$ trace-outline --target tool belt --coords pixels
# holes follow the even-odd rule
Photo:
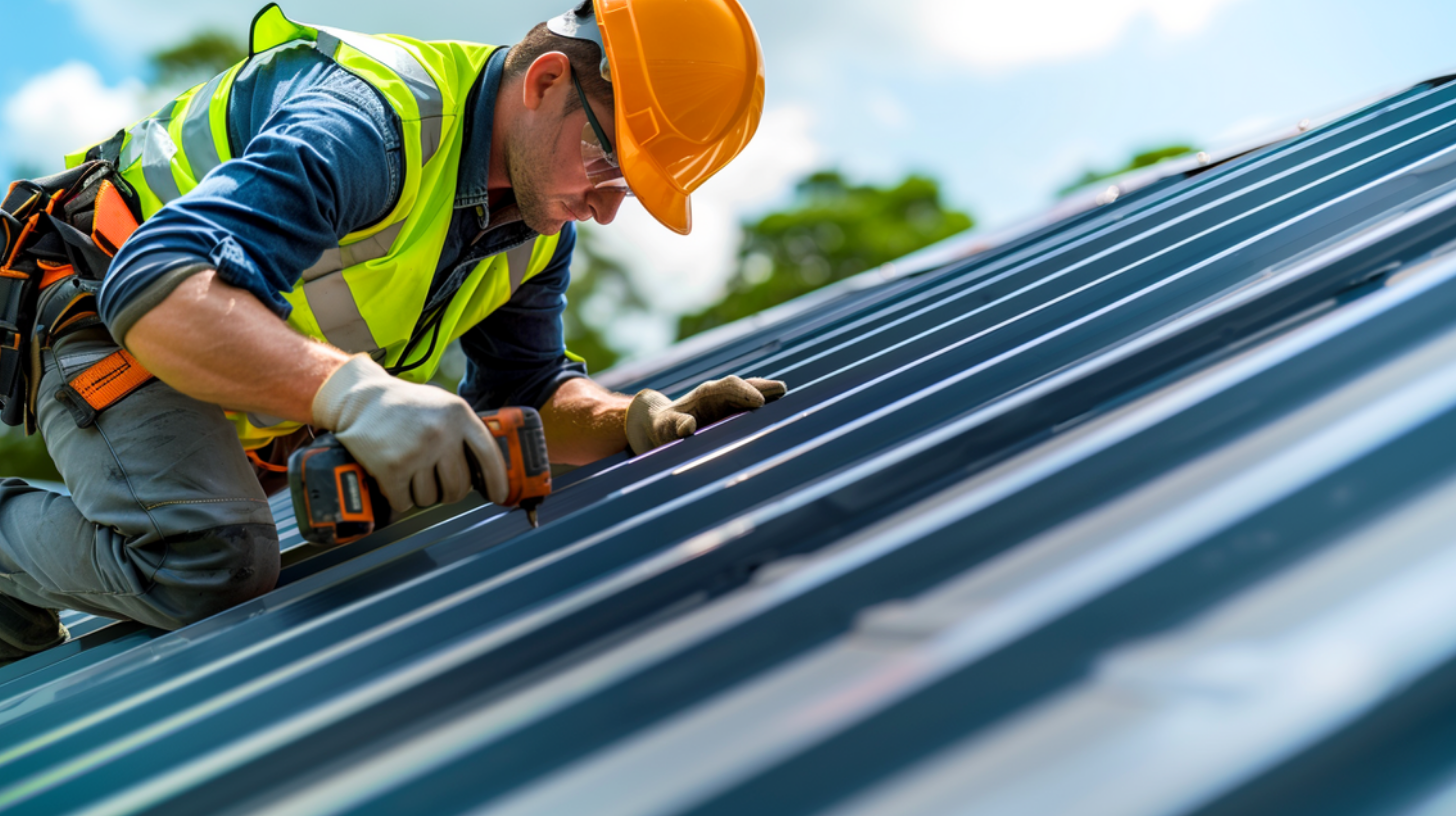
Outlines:
[[[92,149],[83,165],[48,177],[13,182],[0,205],[0,421],[12,426],[24,426],[27,434],[35,431],[36,402],[42,370],[41,353],[66,334],[101,326],[95,299],[115,254],[141,222],[136,194],[117,171],[108,150],[119,148],[119,138]],[[99,414],[153,378],[125,350],[118,350],[68,381],[57,394],[81,428],[93,425]]]

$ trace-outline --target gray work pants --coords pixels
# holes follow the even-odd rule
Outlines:
[[[22,609],[71,609],[174,629],[264,593],[274,587],[279,569],[278,538],[267,500],[229,422],[218,407],[192,399],[155,379],[102,413],[94,427],[80,428],[54,393],[65,382],[117,348],[103,329],[72,334],[44,356],[46,368],[38,398],[38,422],[45,442],[71,493],[69,497],[32,487],[17,479],[0,480],[0,593],[9,598],[9,617],[14,620],[16,600]]]

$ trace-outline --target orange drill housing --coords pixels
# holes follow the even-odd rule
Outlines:
[[[332,434],[323,434],[307,447],[295,452],[289,459],[289,476],[300,534],[315,545],[336,546],[349,543],[368,535],[388,519],[387,506],[375,483]],[[521,506],[534,519],[534,510],[551,492],[550,468],[542,420],[532,408],[506,408],[480,416],[503,455],[508,478],[508,495],[502,506]],[[469,457],[473,485],[480,494],[487,495],[484,475],[474,457]],[[376,518],[376,510],[384,517]]]
[[[504,408],[496,412],[481,415],[482,420],[496,441],[503,455],[509,480],[509,493],[502,505],[531,507],[549,495],[552,489],[550,470],[543,425],[538,412],[528,408]],[[473,472],[479,490],[483,488],[483,476]]]

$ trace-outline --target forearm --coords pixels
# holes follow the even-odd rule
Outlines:
[[[624,428],[626,410],[633,398],[612,392],[585,377],[566,381],[541,410],[551,462],[560,464],[585,465],[623,451],[628,446]]]
[[[236,410],[261,413],[298,422],[312,422],[312,400],[326,379],[349,359],[348,353],[298,334],[248,292],[219,281],[214,271],[196,273],[177,287],[161,303],[136,321],[122,341],[143,366],[168,385],[194,398]]]

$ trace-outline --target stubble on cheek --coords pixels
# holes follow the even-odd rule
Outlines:
[[[527,141],[507,158],[507,166],[517,204],[526,225],[540,234],[553,235],[560,231],[569,215],[565,214],[565,206],[560,213],[552,211],[555,200],[549,196],[551,173],[555,158],[552,149],[558,139],[533,139]],[[559,137],[561,131],[559,126],[554,135]]]

